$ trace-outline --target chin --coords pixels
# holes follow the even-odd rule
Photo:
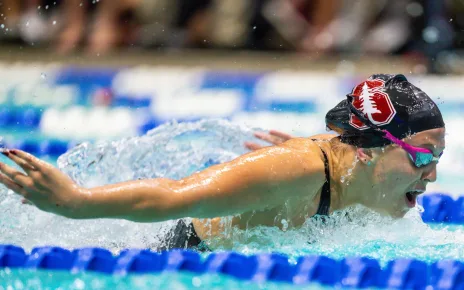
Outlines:
[[[388,210],[376,208],[373,210],[382,216],[394,218],[396,219],[403,218],[407,212],[408,211],[392,210]]]
[[[403,210],[399,210],[395,212],[395,213],[391,215],[394,218],[404,218],[404,216],[405,216],[408,211],[409,213],[409,209],[401,209]]]
[[[404,217],[409,210],[410,209],[398,209],[396,210],[377,210],[378,213],[384,216],[389,216],[389,217],[397,219],[404,218]]]

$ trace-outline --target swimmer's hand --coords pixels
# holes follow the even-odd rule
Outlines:
[[[269,133],[260,132],[256,132],[255,131],[254,136],[273,145],[278,145],[287,141],[293,138],[295,138],[294,137],[286,133],[281,132],[276,130],[270,130]],[[245,147],[249,149],[250,150],[257,150],[266,147],[261,145],[254,142],[245,142]]]
[[[37,158],[30,154],[15,148],[14,150],[6,150],[2,153],[22,168],[24,173],[17,170],[12,167],[0,162],[0,182],[8,188],[18,194],[24,197],[23,203],[31,203],[42,210],[66,216],[72,215],[74,211],[79,208],[84,196],[82,189],[68,176],[52,165]]]

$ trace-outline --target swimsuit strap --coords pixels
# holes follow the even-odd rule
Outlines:
[[[322,188],[319,205],[316,215],[321,215],[326,216],[329,214],[329,210],[331,201],[330,188],[330,177],[329,164],[327,156],[325,152],[321,148],[322,154],[323,152],[324,160],[325,174],[326,180]]]

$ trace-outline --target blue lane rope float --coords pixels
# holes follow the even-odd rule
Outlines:
[[[2,144],[1,148],[2,147],[9,148],[16,148],[31,153],[31,154],[43,157],[44,156],[50,156],[57,157],[65,153],[68,149],[72,148],[75,144],[75,142],[68,142],[60,140],[53,139],[49,139],[40,141],[32,139],[25,139],[11,144],[7,143],[8,144]]]
[[[464,224],[464,195],[455,200],[451,197],[445,194],[430,194],[422,196],[419,200],[419,203],[423,205],[424,211],[421,215],[424,222],[429,223],[443,223]]]
[[[24,109],[20,108],[0,107],[0,125],[2,126],[15,127],[38,128],[40,121],[42,117],[43,111],[38,108],[30,108]]]
[[[288,258],[281,254],[274,254],[266,253],[248,256],[233,252],[224,252],[212,253],[204,259],[196,252],[184,250],[172,250],[159,253],[141,249],[126,249],[116,256],[106,249],[98,248],[86,248],[69,250],[58,247],[36,247],[28,254],[20,247],[12,245],[0,245],[0,268],[12,268],[58,270],[80,273],[89,271],[117,275],[140,274],[185,271],[201,274],[223,274],[231,276],[237,279],[259,282],[271,281],[276,282],[284,282],[299,285],[311,283],[318,283],[326,286],[339,287],[413,289],[464,289],[464,263],[457,261],[447,260],[429,264],[422,261],[411,259],[401,259],[390,261],[383,270],[377,260],[364,257],[350,257],[340,260],[336,260],[323,256],[305,256],[298,259],[296,264],[289,263]]]

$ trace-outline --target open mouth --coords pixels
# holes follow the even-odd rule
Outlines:
[[[417,196],[424,192],[416,190],[415,190],[414,191],[410,191],[405,194],[406,203],[409,208],[412,208],[416,206],[416,204]]]

